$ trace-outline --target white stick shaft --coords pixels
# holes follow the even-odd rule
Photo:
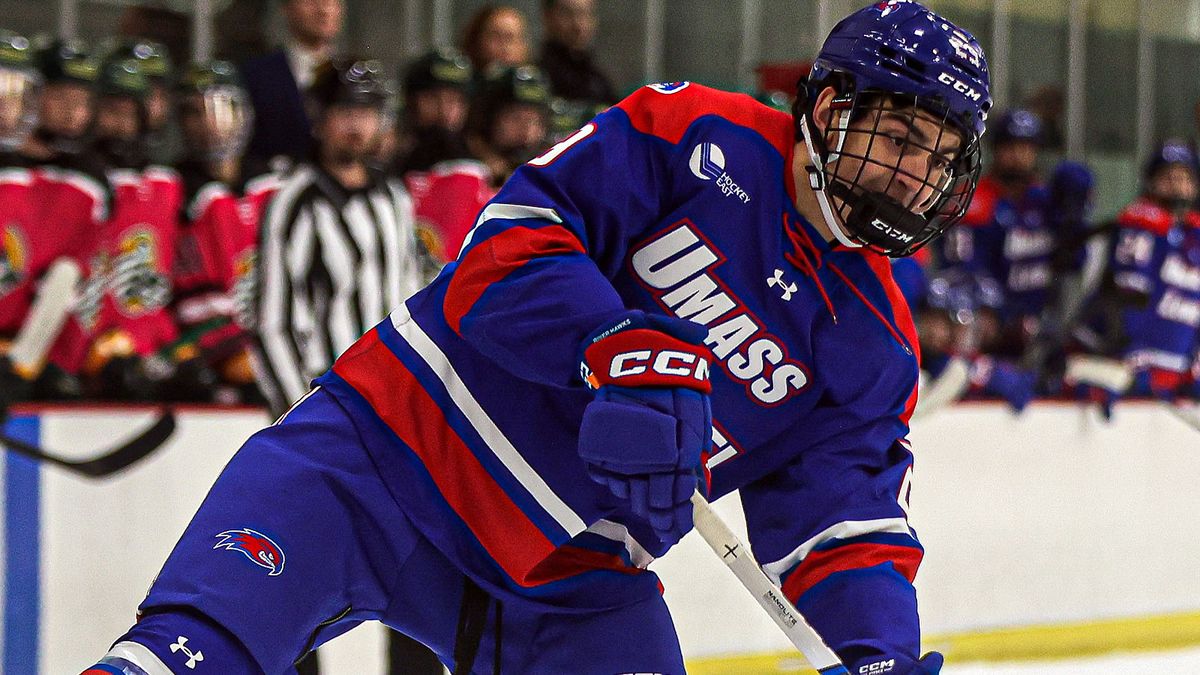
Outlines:
[[[77,285],[82,276],[81,268],[71,259],[62,258],[54,262],[42,280],[34,303],[19,332],[9,350],[8,354],[16,372],[29,379],[36,377],[43,367],[48,353],[58,336],[74,304]]]
[[[829,675],[847,672],[839,659],[824,643],[820,637],[784,595],[781,589],[772,583],[755,560],[749,550],[725,524],[700,493],[696,491],[691,498],[694,509],[695,528],[714,551],[767,612],[795,646],[819,672]]]

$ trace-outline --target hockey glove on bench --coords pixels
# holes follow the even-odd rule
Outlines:
[[[591,478],[628,503],[634,514],[646,519],[662,542],[672,546],[693,526],[690,498],[711,446],[711,421],[709,367],[711,356],[703,342],[708,330],[693,322],[632,311],[603,326],[584,340],[581,376],[596,391],[595,398],[585,409],[579,436],[579,451]]]

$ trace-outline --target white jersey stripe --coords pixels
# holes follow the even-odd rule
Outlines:
[[[516,204],[496,203],[490,203],[482,210],[475,224],[467,235],[460,249],[460,253],[469,246],[474,235],[479,227],[490,220],[496,219],[507,220],[526,219],[530,218],[547,220],[560,225],[563,221],[557,212],[553,209]]]
[[[429,366],[446,388],[451,398],[491,451],[546,512],[572,537],[586,530],[585,522],[559,497],[516,449],[481,406],[457,374],[452,365],[441,350],[411,317],[406,306],[402,306],[391,314],[391,321],[400,335]]]
[[[786,556],[777,561],[762,565],[764,570],[776,585],[780,584],[782,575],[800,562],[817,546],[832,539],[846,539],[873,533],[888,533],[913,535],[905,518],[888,518],[862,521],[844,521],[831,526],[806,541]]]
[[[113,646],[106,655],[123,659],[139,667],[148,675],[173,675],[172,670],[165,665],[157,656],[146,647],[139,643],[131,641],[122,641]]]
[[[608,520],[600,520],[588,527],[587,531],[591,533],[623,544],[634,566],[644,569],[648,567],[655,559],[629,532],[624,525]]]

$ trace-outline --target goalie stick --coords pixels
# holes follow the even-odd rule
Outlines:
[[[755,560],[749,550],[728,527],[699,492],[693,492],[692,499],[695,528],[712,549],[767,612],[792,643],[821,675],[848,675],[848,671],[839,659],[784,595],[781,589],[772,583]]]

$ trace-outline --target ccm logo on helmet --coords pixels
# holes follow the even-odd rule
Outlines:
[[[635,350],[616,354],[611,361],[608,375],[612,380],[643,374],[649,371],[663,376],[690,377],[701,383],[709,378],[709,365],[707,360],[693,353],[675,350]]]
[[[983,98],[983,94],[969,85],[945,72],[938,74],[938,81],[943,84],[949,85],[956,91],[968,97],[973,101],[978,101]]]
[[[893,237],[905,243],[910,243],[915,237],[876,218],[870,223],[874,228],[889,236]]]

